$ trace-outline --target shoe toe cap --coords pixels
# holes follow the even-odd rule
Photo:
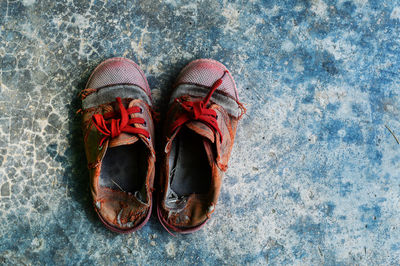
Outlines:
[[[120,84],[129,84],[138,86],[144,90],[148,94],[150,93],[150,89],[145,76],[143,72],[138,65],[134,62],[128,59],[124,58],[112,58],[105,61],[98,66],[93,72],[91,76],[87,85],[87,88],[97,89],[102,87]]]
[[[101,219],[108,227],[114,231],[121,232],[121,233],[136,230],[146,219],[150,210],[150,207],[139,203],[133,202],[129,199],[124,200],[111,198],[103,199],[102,202],[95,202],[96,213],[97,212]]]
[[[200,59],[191,62],[183,69],[178,78],[176,84],[194,84],[206,87],[211,87],[215,81],[219,79],[223,76],[225,71],[228,71],[226,67],[221,63],[217,61],[210,59]],[[218,87],[218,91],[221,91],[227,94],[237,100],[238,98],[237,94],[237,90],[234,79],[229,72],[224,76],[222,84]]]

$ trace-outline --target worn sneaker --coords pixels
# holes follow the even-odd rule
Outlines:
[[[90,185],[95,209],[100,219],[110,230],[121,233],[129,233],[142,227],[149,219],[152,207],[152,193],[155,169],[154,130],[151,107],[151,94],[149,86],[143,71],[133,61],[122,58],[111,58],[100,64],[92,73],[85,88],[81,93],[82,102],[84,142],[90,176]]]
[[[207,221],[214,210],[220,191],[223,173],[227,168],[228,162],[232,148],[238,122],[246,110],[239,101],[235,83],[231,75],[223,64],[209,59],[200,59],[189,63],[179,74],[172,97],[164,129],[165,141],[163,148],[165,152],[160,173],[160,190],[157,202],[157,213],[161,223],[167,231],[171,230],[182,233],[189,233],[199,230]]]

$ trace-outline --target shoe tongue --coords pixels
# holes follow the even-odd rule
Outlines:
[[[194,132],[204,137],[203,142],[204,148],[206,152],[209,163],[211,167],[213,162],[214,162],[215,156],[213,153],[213,149],[212,146],[214,145],[215,139],[215,133],[205,124],[201,122],[197,121],[193,121],[186,124],[184,125],[188,128]]]
[[[109,146],[110,148],[120,146],[133,144],[139,140],[140,139],[136,136],[128,133],[121,133],[120,135],[114,138],[109,141]]]
[[[114,138],[112,138],[109,142],[109,146],[110,148],[115,147],[126,145],[130,145],[136,143],[139,139],[139,137],[138,136],[133,134],[127,133],[122,132],[121,134]],[[110,105],[111,110],[110,111],[114,110],[118,110],[118,108],[115,103],[114,105],[113,103],[112,108]],[[130,105],[126,108],[134,106],[132,105],[133,101],[132,100],[129,104]]]
[[[213,130],[205,124],[201,122],[197,121],[191,121],[193,122],[186,123],[185,126],[196,133],[204,137],[214,143],[215,139],[215,134]]]
[[[215,141],[215,133],[205,124],[201,122],[197,121],[192,121],[183,125],[182,127],[185,127],[199,135],[203,137],[204,137],[204,143],[208,142],[205,140],[209,140],[212,143],[216,142]],[[170,152],[172,143],[176,137],[180,130],[179,129],[175,131],[175,132],[169,139],[165,147],[165,151],[166,153]]]

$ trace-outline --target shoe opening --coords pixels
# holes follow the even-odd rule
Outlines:
[[[173,141],[169,160],[170,178],[170,189],[179,197],[184,196],[188,196],[192,194],[205,194],[209,191],[211,183],[212,172],[204,145],[204,137],[185,127],[182,127],[175,139]]]
[[[114,147],[108,149],[102,161],[102,167],[99,179],[99,183],[100,187],[106,187],[117,191],[121,191],[134,194],[141,202],[146,202],[145,191],[146,177],[148,168],[148,164],[147,160],[149,155],[148,149],[142,141],[138,141],[133,144]]]

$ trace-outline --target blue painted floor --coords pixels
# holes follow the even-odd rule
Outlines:
[[[0,264],[65,264],[69,265],[166,264],[182,265],[187,264],[356,265],[377,264],[400,264],[400,146],[395,138],[400,139],[400,1],[377,1],[368,0],[250,1],[79,1],[0,0]],[[79,117],[74,112],[81,107],[77,96],[95,65],[112,56],[124,56],[137,61],[147,75],[155,102],[160,112],[165,112],[172,83],[182,67],[191,60],[204,57],[219,60],[228,66],[237,82],[240,98],[248,110],[238,129],[236,141],[217,207],[212,219],[203,230],[191,235],[171,237],[153,217],[143,229],[130,235],[117,235],[102,227],[92,208]]]

